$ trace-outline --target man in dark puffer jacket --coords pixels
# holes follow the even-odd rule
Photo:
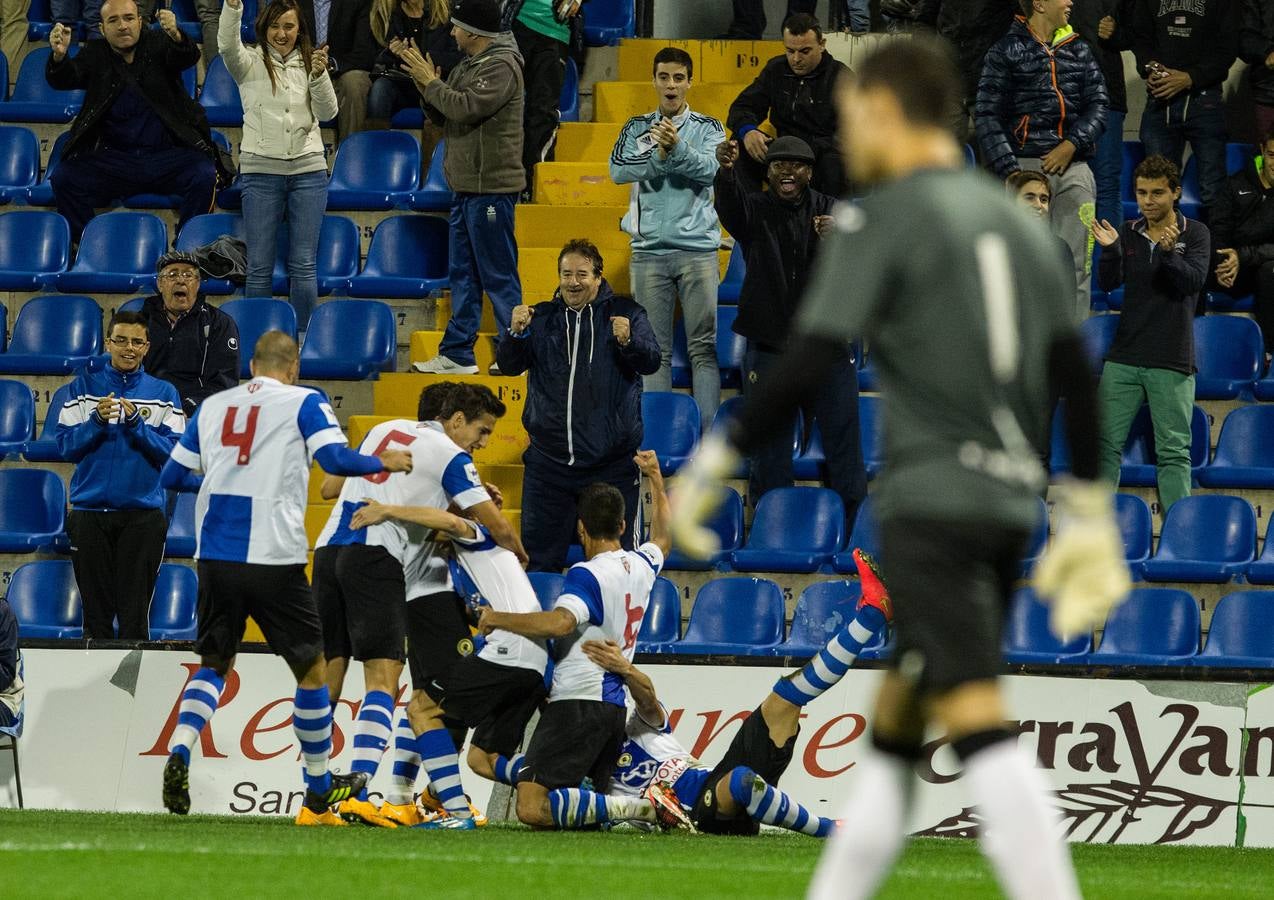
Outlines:
[[[1241,171],[1228,178],[1212,209],[1210,224],[1216,256],[1215,278],[1222,290],[1237,298],[1253,294],[1255,318],[1263,333],[1267,358],[1274,350],[1274,168],[1274,134],[1266,134],[1260,155],[1249,161]]]

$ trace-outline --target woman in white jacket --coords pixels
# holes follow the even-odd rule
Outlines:
[[[304,27],[296,0],[272,0],[261,9],[255,24],[259,45],[249,50],[241,41],[242,0],[225,0],[219,21],[218,46],[226,67],[238,85],[244,113],[239,165],[243,184],[242,205],[247,252],[245,296],[270,297],[278,227],[286,215],[289,226],[288,272],[290,301],[296,311],[299,329],[304,331],[317,300],[316,261],[318,243],[327,196],[328,176],[319,122],[336,117],[338,100],[327,70],[327,47],[314,48]]]

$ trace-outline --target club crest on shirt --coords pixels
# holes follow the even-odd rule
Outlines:
[[[466,637],[457,642],[456,648],[457,652],[460,656],[468,656],[472,654],[474,650],[474,645],[471,638]]]
[[[626,574],[631,574],[631,569],[630,564],[627,558],[624,558],[621,562]]]

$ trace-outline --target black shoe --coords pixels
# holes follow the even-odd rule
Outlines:
[[[189,792],[188,766],[185,760],[178,754],[174,753],[168,759],[163,772],[163,804],[168,811],[180,815],[188,814],[191,804]]]
[[[358,795],[366,786],[370,776],[366,773],[348,773],[346,774],[332,774],[330,787],[324,794],[313,794],[307,791],[307,806],[310,796],[314,796],[326,807]]]

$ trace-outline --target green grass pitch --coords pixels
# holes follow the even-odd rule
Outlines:
[[[135,815],[0,810],[0,871],[6,897],[98,896],[301,897],[415,894],[423,897],[642,898],[800,898],[823,843],[805,836],[768,832],[753,840],[672,834],[533,833],[520,827],[493,825],[477,832],[382,831],[365,828],[299,829],[282,818]],[[1084,893],[1088,898],[1269,898],[1274,878],[1274,851],[1192,847],[1078,846],[1073,850]],[[885,898],[982,898],[999,896],[990,873],[972,842],[948,839],[913,840],[881,895]]]

